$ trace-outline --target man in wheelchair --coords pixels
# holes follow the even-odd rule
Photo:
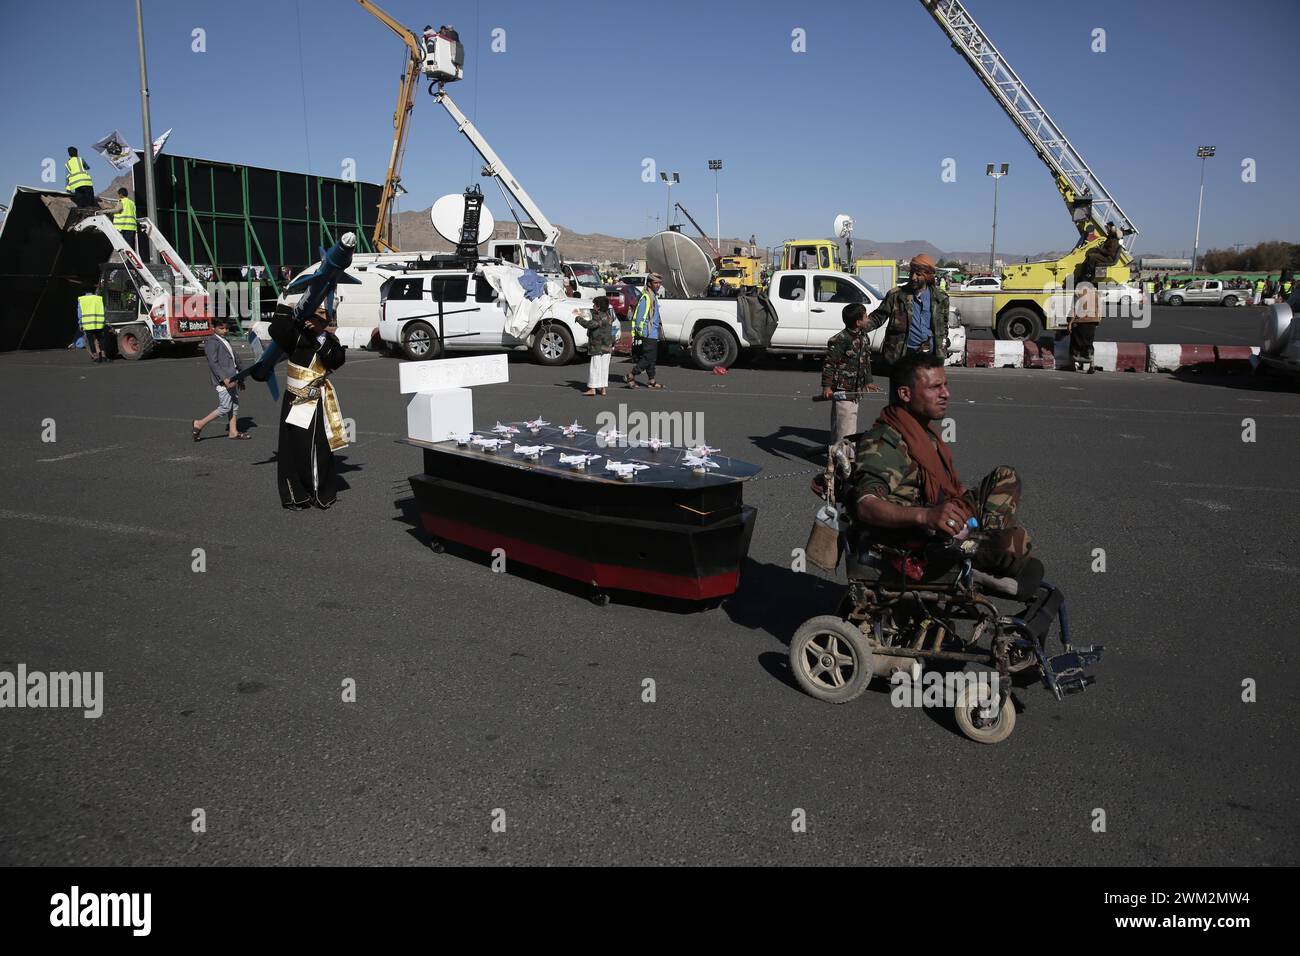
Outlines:
[[[891,368],[893,399],[868,431],[832,446],[826,473],[813,480],[813,491],[845,509],[849,527],[842,537],[849,587],[838,614],[810,618],[791,639],[791,667],[801,688],[822,699],[841,704],[859,694],[873,671],[879,675],[926,661],[927,666],[952,665],[996,670],[1001,679],[1034,667],[1057,697],[1082,690],[1095,680],[1084,668],[1101,659],[1103,647],[1072,647],[1063,593],[1043,579],[1043,564],[1030,555],[1030,535],[1016,522],[1021,483],[1013,467],[998,466],[971,489],[962,484],[950,450],[932,424],[946,417],[949,395],[943,359],[935,353],[907,353]],[[996,717],[971,711],[965,698],[955,704],[958,725],[967,736],[988,744],[1005,738],[1015,723],[1008,678],[1002,686]],[[1022,602],[1023,609],[1008,615],[995,608],[989,596]],[[1055,623],[1064,654],[1047,656],[1047,638]],[[959,636],[956,627],[961,620],[977,622],[969,636]],[[817,562],[830,570],[837,561]]]
[[[970,490],[962,484],[949,447],[932,426],[947,415],[949,393],[943,359],[935,353],[908,353],[893,366],[890,377],[894,401],[886,407],[870,429],[856,437],[855,448],[833,449],[828,473],[814,482],[814,491],[825,496],[828,477],[835,485],[835,495],[850,519],[847,543],[850,572],[872,546],[911,582],[940,576],[956,563],[961,553],[952,547],[952,539],[970,534],[969,519],[975,518],[973,568],[998,578],[1017,580],[1015,591],[1032,593],[1042,576],[1042,564],[1028,556],[1032,546],[1028,532],[1016,522],[1021,480],[1013,468],[999,465]]]

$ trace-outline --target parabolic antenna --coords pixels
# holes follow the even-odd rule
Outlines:
[[[851,235],[854,227],[854,222],[852,218],[846,214],[840,214],[835,217],[834,224],[834,231],[836,236],[841,239],[846,239]]]
[[[459,243],[464,222],[465,201],[462,194],[448,194],[438,199],[431,208],[430,217],[435,231],[445,240],[455,245]],[[495,226],[495,221],[487,206],[483,205],[480,212],[477,240],[477,244],[481,244],[491,236]]]
[[[713,269],[712,262],[703,250],[691,239],[676,231],[664,231],[653,236],[647,241],[646,256],[649,272],[659,273],[663,278],[664,292],[668,298],[699,298],[706,292]]]

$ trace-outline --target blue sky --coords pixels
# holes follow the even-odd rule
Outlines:
[[[553,221],[578,231],[640,237],[653,229],[647,217],[666,213],[665,188],[641,181],[643,157],[683,175],[673,194],[711,231],[714,199],[707,159],[721,158],[722,231],[772,244],[793,236],[827,235],[836,212],[855,216],[858,236],[881,240],[928,239],[947,251],[987,247],[993,198],[985,162],[1012,164],[1000,187],[998,247],[1013,253],[1068,247],[1075,237],[1047,171],[916,0],[819,3],[629,3],[382,0],[381,5],[409,27],[452,22],[466,43],[466,77],[448,88]],[[1272,239],[1300,240],[1300,199],[1295,188],[1300,125],[1293,121],[1296,7],[1285,0],[1245,0],[1229,5],[1208,0],[968,1],[969,8],[1141,230],[1136,252],[1190,252],[1195,224],[1200,143],[1219,147],[1207,168],[1201,248]],[[338,176],[349,157],[363,180],[382,181],[391,142],[391,115],[404,56],[400,41],[352,0],[144,0],[154,132],[176,128],[167,149],[179,154]],[[39,183],[42,159],[75,144],[84,151],[113,127],[141,144],[134,5],[130,0],[63,0],[55,5],[0,0],[0,74],[6,135],[0,145],[0,192]],[[416,209],[477,179],[479,160],[445,113],[421,91],[403,172],[405,209]],[[91,156],[98,189],[111,177],[106,163]],[[957,181],[941,182],[943,159],[956,159]],[[1090,50],[1097,27],[1106,30],[1106,53]],[[206,30],[206,53],[192,51],[195,28]],[[806,53],[793,53],[791,32],[806,33]],[[1256,182],[1241,181],[1245,158],[1255,160]],[[505,30],[505,52],[489,49],[496,28]],[[498,218],[507,214],[494,188],[487,198]]]

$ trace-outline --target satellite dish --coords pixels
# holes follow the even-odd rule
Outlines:
[[[647,243],[646,258],[649,271],[662,275],[665,295],[669,298],[698,298],[704,295],[713,271],[713,263],[699,245],[683,234],[673,231],[663,231],[651,237]]]
[[[834,231],[838,238],[845,239],[851,235],[854,227],[854,222],[852,218],[846,214],[838,214],[834,221]]]
[[[435,231],[445,240],[455,245],[459,243],[464,222],[465,201],[462,194],[449,194],[441,197],[431,206],[430,217]],[[477,241],[480,245],[492,235],[495,225],[495,221],[487,206],[483,204],[480,213]]]

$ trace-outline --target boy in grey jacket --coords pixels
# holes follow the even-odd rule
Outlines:
[[[192,421],[192,441],[198,442],[204,427],[223,414],[228,418],[228,438],[232,440],[247,440],[252,436],[237,429],[238,403],[238,390],[245,387],[243,382],[236,382],[234,377],[241,369],[232,347],[226,339],[229,327],[227,319],[218,317],[213,320],[214,335],[205,342],[204,351],[210,372],[212,384],[218,396],[218,407],[202,419]]]

